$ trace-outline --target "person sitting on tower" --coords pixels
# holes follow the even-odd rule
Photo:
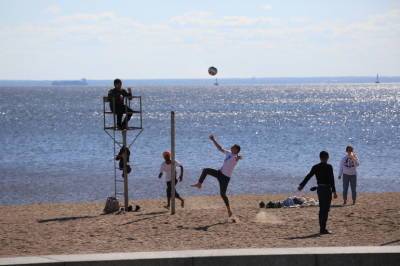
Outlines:
[[[129,121],[132,115],[133,110],[124,104],[124,98],[127,97],[131,100],[132,96],[131,88],[128,88],[128,92],[122,88],[122,81],[119,79],[115,79],[114,82],[114,88],[108,91],[108,97],[110,101],[110,108],[113,113],[116,114],[117,118],[117,128],[120,130],[127,129],[128,125],[128,121]],[[123,114],[126,114],[124,119],[122,122]]]

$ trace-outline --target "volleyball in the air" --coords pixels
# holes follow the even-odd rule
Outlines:
[[[210,68],[209,66],[208,72],[211,76],[215,76],[218,72],[217,68],[213,66],[211,66]]]

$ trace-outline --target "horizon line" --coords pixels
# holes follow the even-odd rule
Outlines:
[[[215,79],[215,78],[223,80],[230,79],[289,79],[305,79],[310,78],[308,79],[329,78],[376,78],[376,75],[350,75],[348,76],[285,76],[263,77],[254,76],[252,77],[222,77],[214,76],[198,78],[123,78],[119,77],[120,79],[125,80],[135,80],[139,81],[144,80],[200,80]],[[63,79],[0,79],[0,81],[59,81],[72,81],[85,79],[87,81],[108,81],[116,78],[99,78],[101,79],[93,78],[95,79],[81,77],[83,78],[71,79],[73,78]],[[400,74],[398,75],[379,75],[380,78],[400,78]]]

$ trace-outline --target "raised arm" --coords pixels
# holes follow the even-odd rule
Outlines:
[[[132,90],[130,87],[126,89],[128,90],[127,96],[131,101],[132,97],[133,99]]]
[[[183,181],[183,177],[184,169],[182,165],[179,165],[180,169],[179,181],[182,182]]]
[[[307,174],[303,181],[302,181],[298,187],[298,190],[301,191],[310,179],[315,173],[315,167],[313,166],[309,173],[310,174]]]
[[[128,99],[132,99],[132,95],[131,88],[126,89],[128,90],[122,89],[122,90],[121,94],[125,97],[130,98]]]
[[[219,151],[223,152],[224,153],[225,153],[225,149],[223,149],[221,145],[216,141],[214,136],[212,135],[209,136],[210,139]]]
[[[358,157],[354,152],[353,154],[353,158],[352,159],[356,167],[358,167],[360,164]]]

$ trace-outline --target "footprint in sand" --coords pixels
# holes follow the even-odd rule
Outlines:
[[[283,223],[276,215],[269,213],[266,212],[268,211],[262,210],[258,212],[255,218],[255,220],[257,223],[274,224],[281,224]]]
[[[227,221],[229,223],[239,223],[240,221],[238,217],[236,216],[231,216],[233,217],[229,217]]]

